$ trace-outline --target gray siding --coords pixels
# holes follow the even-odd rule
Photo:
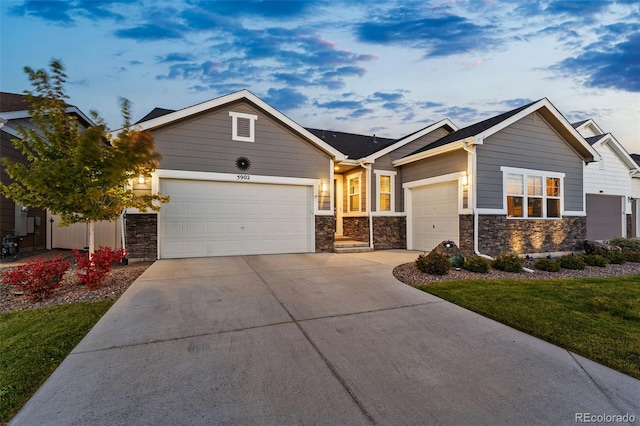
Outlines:
[[[163,169],[226,173],[235,174],[240,172],[236,167],[236,159],[241,156],[247,157],[251,163],[250,169],[243,173],[258,175],[322,179],[328,182],[330,173],[330,156],[296,134],[262,111],[246,103],[240,102],[224,106],[214,111],[210,111],[152,131],[154,135],[157,149],[163,157],[159,167]],[[229,115],[229,111],[258,115],[255,125],[255,142],[232,141],[232,119]]]
[[[402,182],[405,183],[419,180],[467,170],[467,157],[468,153],[461,149],[453,152],[429,158],[402,166]]]
[[[373,167],[374,170],[385,170],[398,172],[395,183],[395,212],[404,212],[402,189],[402,173],[400,168],[395,168],[392,164],[393,161],[404,157],[429,144],[449,134],[445,129],[439,128],[375,160]],[[377,201],[375,198],[376,184],[375,179],[372,179],[371,198],[374,206]]]
[[[565,173],[564,186],[564,209],[571,211],[583,211],[583,161],[538,113],[533,113],[504,129],[485,139],[484,144],[477,147],[477,196],[478,208],[502,209],[503,205],[503,176],[500,170],[501,166]]]

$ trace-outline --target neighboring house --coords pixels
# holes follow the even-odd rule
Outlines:
[[[75,224],[68,227],[58,227],[59,217],[51,215],[43,209],[37,209],[21,206],[0,194],[0,230],[2,237],[9,235],[14,236],[20,251],[29,251],[47,248],[83,248],[87,246],[87,224]],[[0,92],[0,157],[6,157],[18,162],[26,162],[25,157],[13,146],[11,139],[20,138],[19,128],[33,128],[28,104],[25,95]],[[119,248],[121,239],[119,235],[119,227],[114,223],[108,222],[96,223],[96,237],[97,245],[105,245]],[[94,125],[91,119],[74,106],[69,105],[67,109],[68,113],[76,116],[82,125],[89,126]],[[9,184],[11,180],[2,167],[0,178],[3,184]]]
[[[632,232],[631,236],[638,238],[640,238],[640,174],[636,173],[636,174],[632,176],[631,190],[632,192]],[[631,154],[638,167],[640,167],[640,154]]]
[[[599,154],[602,158],[596,163],[588,164],[585,170],[585,191],[587,222],[587,238],[595,240],[607,240],[617,237],[634,236],[634,219],[638,219],[633,213],[632,177],[640,174],[640,168],[619,142],[610,133],[606,133],[591,119],[572,124],[576,129]]]
[[[337,233],[365,242],[375,249],[404,248],[429,251],[445,239],[455,242],[466,254],[535,253],[579,251],[586,236],[584,181],[585,164],[598,160],[599,155],[546,98],[460,130],[448,118],[398,140],[317,129],[305,129],[252,94],[244,90],[177,111],[156,108],[136,124],[138,129],[151,131],[163,159],[150,180],[132,181],[133,189],[172,196],[158,214],[128,210],[126,227],[127,239],[132,258],[169,258],[253,254],[333,251],[334,237]]]

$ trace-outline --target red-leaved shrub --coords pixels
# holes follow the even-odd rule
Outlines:
[[[25,292],[32,301],[40,301],[51,296],[55,289],[59,288],[61,279],[70,266],[70,262],[58,256],[51,260],[33,259],[22,265],[2,273],[2,283],[13,286]]]
[[[104,247],[100,246],[94,253],[90,260],[88,252],[81,252],[75,249],[73,251],[76,257],[76,261],[78,266],[78,279],[90,289],[95,289],[100,287],[103,283],[107,275],[111,270],[111,265],[122,260],[126,255],[126,249],[113,250],[109,247]]]

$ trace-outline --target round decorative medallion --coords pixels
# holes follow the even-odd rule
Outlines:
[[[244,171],[248,170],[250,168],[251,164],[250,160],[246,157],[242,156],[236,159],[236,166],[239,170]]]

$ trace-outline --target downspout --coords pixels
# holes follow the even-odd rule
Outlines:
[[[463,144],[463,149],[469,153],[472,157],[471,178],[472,189],[471,194],[473,215],[474,219],[473,230],[473,244],[474,254],[487,259],[494,260],[491,256],[484,254],[479,251],[479,217],[477,209],[477,167],[476,147],[472,145],[474,141],[465,141]]]
[[[371,164],[365,164],[363,160],[359,165],[366,169],[367,194],[370,196],[366,198],[369,224],[369,247],[374,250],[373,233],[373,219],[371,205],[372,207],[372,199],[373,197],[371,189],[371,171],[372,169]]]
[[[121,241],[122,249],[126,254],[125,233],[126,235],[125,229],[126,223],[125,218],[126,220],[126,209],[123,209],[120,215],[121,225]],[[127,264],[128,264],[128,257],[125,256],[125,258],[123,258],[122,263]]]

